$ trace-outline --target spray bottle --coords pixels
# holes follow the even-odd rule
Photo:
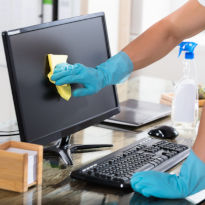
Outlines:
[[[185,57],[183,63],[183,75],[182,77],[176,85],[172,107],[172,112],[171,119],[172,117],[173,126],[178,128],[179,129],[195,129],[197,124],[198,116],[198,96],[197,75],[197,70],[196,65],[194,59],[194,50],[197,45],[196,43],[192,42],[183,42],[179,44],[179,48],[180,46],[178,58],[184,50],[185,54]]]

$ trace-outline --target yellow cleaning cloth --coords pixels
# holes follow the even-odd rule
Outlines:
[[[51,76],[53,75],[54,69],[56,65],[62,63],[66,63],[68,56],[66,55],[58,55],[48,54],[48,59],[50,70],[50,71],[47,76],[48,76],[49,80],[51,83],[55,83],[55,82],[51,80]],[[70,99],[71,95],[71,88],[70,84],[66,84],[68,85],[56,86],[56,87],[59,94],[62,98],[68,101]]]

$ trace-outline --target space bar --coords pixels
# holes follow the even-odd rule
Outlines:
[[[150,164],[147,164],[143,166],[136,170],[135,171],[135,172],[146,171],[150,170],[154,168],[154,165]]]

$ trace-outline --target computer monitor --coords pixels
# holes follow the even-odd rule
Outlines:
[[[110,86],[106,87],[96,94],[90,96],[80,97],[71,97],[69,101],[62,99],[57,92],[55,85],[49,82],[47,75],[48,71],[45,66],[47,54],[64,54],[68,55],[68,63],[72,64],[76,63],[80,63],[88,66],[93,67],[107,60],[110,56],[110,52],[105,20],[104,13],[97,13],[43,24],[9,31],[2,33],[7,62],[11,86],[19,129],[21,141],[46,145],[51,142],[62,138],[61,146],[58,145],[57,150],[64,149],[66,155],[69,140],[65,137],[94,124],[98,123],[115,114],[119,113],[119,105],[115,86]],[[72,84],[71,87],[72,91],[82,85]]]

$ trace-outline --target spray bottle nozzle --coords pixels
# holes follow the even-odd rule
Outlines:
[[[179,51],[178,57],[181,55],[182,51],[185,51],[185,59],[193,59],[194,57],[194,50],[195,48],[198,44],[194,42],[181,42],[179,45],[180,48]]]

